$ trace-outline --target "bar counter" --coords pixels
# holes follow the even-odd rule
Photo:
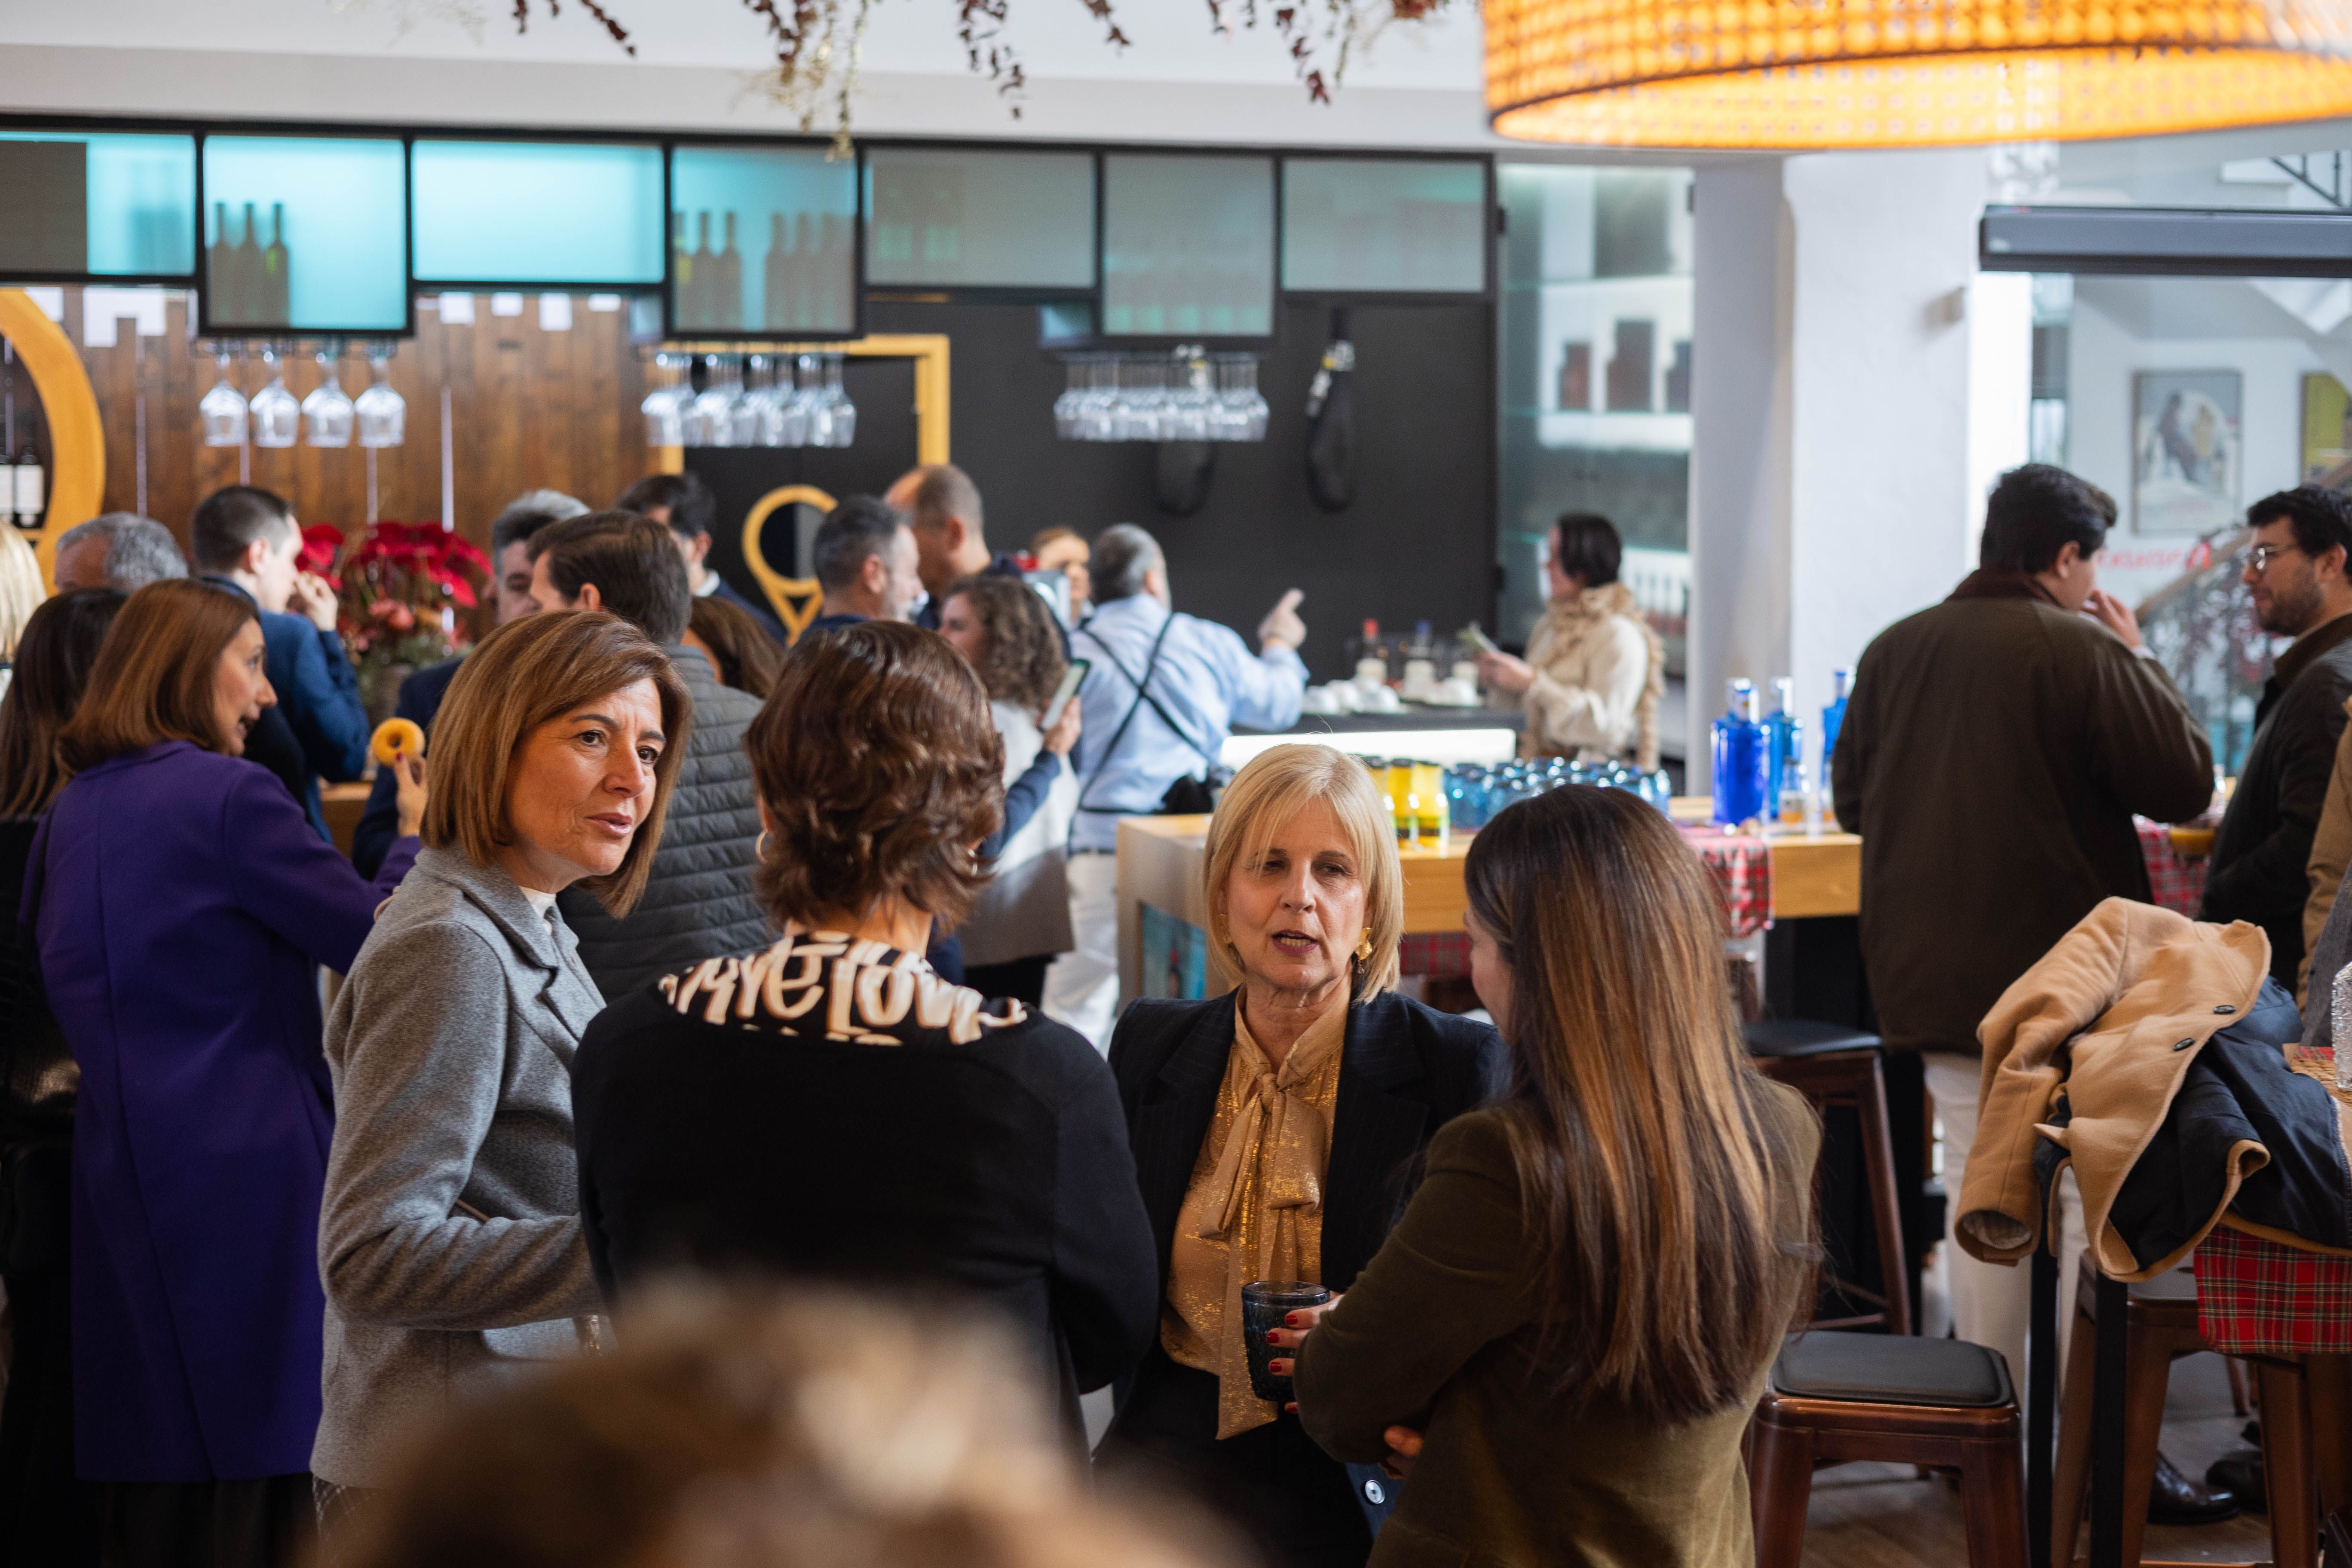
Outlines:
[[[1208,924],[1202,883],[1207,816],[1123,817],[1118,823],[1118,886],[1121,989],[1125,996],[1141,995],[1143,910],[1146,905],[1205,931]],[[1830,829],[1814,837],[1794,830],[1769,837],[1773,917],[1776,921],[1855,915],[1859,910],[1860,838]],[[1465,902],[1461,869],[1472,835],[1457,835],[1443,851],[1411,847],[1401,851],[1404,879],[1404,932],[1410,934],[1459,931]],[[1705,822],[1709,804],[1704,797],[1677,797],[1673,814],[1678,822]],[[1211,965],[1205,980],[1211,994],[1222,988]]]

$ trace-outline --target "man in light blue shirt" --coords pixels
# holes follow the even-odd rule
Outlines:
[[[1297,651],[1307,632],[1296,611],[1301,591],[1289,590],[1257,629],[1261,651],[1254,656],[1240,636],[1228,627],[1172,611],[1163,552],[1140,527],[1121,523],[1094,540],[1091,569],[1097,610],[1072,633],[1072,655],[1092,662],[1080,693],[1083,733],[1074,761],[1081,787],[1068,872],[1077,949],[1057,960],[1046,981],[1045,1011],[1106,1049],[1118,1000],[1115,848],[1119,816],[1159,813],[1167,792],[1180,778],[1206,776],[1235,722],[1262,730],[1283,730],[1297,721],[1307,672]]]

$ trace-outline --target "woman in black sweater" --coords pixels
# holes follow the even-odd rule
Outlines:
[[[939,978],[921,956],[933,921],[952,925],[984,879],[971,851],[999,823],[1001,752],[981,682],[943,638],[906,625],[870,621],[815,640],[794,654],[747,737],[765,827],[756,886],[783,937],[763,952],[710,959],[610,1005],[589,1028],[572,1068],[583,1221],[596,1277],[624,1311],[632,1282],[667,1267],[750,1269],[889,1287],[929,1286],[993,1310],[1024,1341],[1076,1435],[1078,1394],[1106,1384],[1136,1363],[1155,1327],[1157,1268],[1117,1089],[1107,1066],[1080,1036],[1010,999],[992,1000]]]
[[[14,1315],[14,1347],[5,1405],[0,1407],[0,1536],[27,1561],[75,1565],[96,1561],[97,1531],[92,1490],[74,1480],[68,1273],[70,1146],[79,1072],[48,1004],[36,961],[31,931],[17,921],[29,851],[43,815],[67,777],[56,757],[55,739],[78,707],[100,645],[126,595],[112,589],[70,591],[43,603],[28,619],[15,649],[14,673],[0,701],[0,1272]]]

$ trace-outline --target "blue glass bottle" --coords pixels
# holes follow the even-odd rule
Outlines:
[[[1769,751],[1769,734],[1760,717],[1758,694],[1752,681],[1738,678],[1729,682],[1729,710],[1713,724],[1713,818],[1717,824],[1730,826],[1759,820],[1767,815]]]
[[[1832,782],[1832,760],[1853,682],[1853,671],[1850,668],[1839,668],[1832,673],[1833,699],[1823,709],[1822,718],[1822,750],[1821,780],[1823,800],[1828,800]]]

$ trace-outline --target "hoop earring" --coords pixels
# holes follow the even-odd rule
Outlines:
[[[754,849],[755,861],[763,863],[766,858],[766,850],[770,834],[764,827],[756,837]]]

